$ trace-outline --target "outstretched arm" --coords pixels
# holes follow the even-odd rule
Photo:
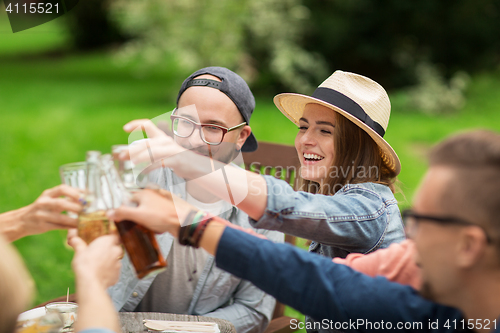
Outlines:
[[[77,297],[79,305],[78,314],[78,318],[75,329],[78,332],[93,328],[102,328],[121,333],[119,322],[118,315],[106,290],[110,286],[114,284],[118,279],[121,265],[119,259],[122,254],[122,250],[119,244],[118,237],[114,235],[101,236],[88,245],[80,238],[75,235],[69,237],[68,243],[75,249],[75,254],[72,265],[76,275],[76,281]]]
[[[229,226],[217,217],[205,227],[199,245],[216,257],[217,266],[232,274],[249,281],[278,300],[295,308],[305,314],[317,319],[327,319],[342,323],[347,323],[352,320],[358,325],[368,322],[391,322],[394,328],[399,323],[426,323],[438,313],[441,313],[440,317],[460,320],[461,314],[457,310],[432,303],[418,296],[415,290],[407,286],[389,282],[384,278],[372,278],[354,271],[348,267],[333,263],[328,258],[306,252],[285,244],[276,244],[270,241],[258,238]],[[143,191],[136,198],[139,204],[137,208],[123,207],[115,211],[116,219],[128,218],[157,232],[169,232],[175,236],[179,234],[179,217],[182,221],[188,214],[190,207],[181,205],[174,206],[174,202],[151,191]],[[393,304],[400,304],[396,309]],[[364,330],[362,325],[358,330]],[[362,318],[363,322],[357,320]]]
[[[42,233],[54,229],[62,229],[75,228],[77,225],[77,220],[62,213],[65,211],[77,213],[81,210],[81,206],[78,202],[80,194],[79,190],[70,187],[66,185],[60,185],[53,188],[45,190],[32,204],[19,209],[0,214],[0,233],[4,235],[9,241],[14,241],[25,236]],[[68,198],[61,198],[65,196]]]
[[[253,218],[258,219],[263,215],[267,204],[267,186],[263,177],[254,173],[229,165],[185,149],[177,144],[174,140],[159,129],[148,119],[131,121],[123,127],[125,131],[130,132],[140,129],[146,132],[148,139],[129,146],[129,151],[124,151],[119,155],[119,159],[131,159],[135,164],[144,163],[172,168],[177,175],[186,179],[190,179],[214,195],[233,204]]]
[[[373,278],[355,271],[346,266],[333,263],[328,258],[301,250],[286,244],[276,244],[269,241],[258,239],[240,231],[225,227],[222,235],[205,234],[202,238],[211,237],[217,238],[216,260],[217,266],[236,276],[248,280],[278,300],[317,320],[327,319],[339,324],[355,322],[354,329],[360,331],[371,331],[367,322],[388,323],[394,328],[400,323],[421,323],[424,332],[429,320],[436,317],[460,320],[462,315],[458,310],[437,304],[424,299],[412,288],[388,281],[382,277]],[[352,330],[352,326],[340,326],[341,330]]]

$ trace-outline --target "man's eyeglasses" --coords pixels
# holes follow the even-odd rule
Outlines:
[[[245,126],[246,122],[240,124],[230,128],[227,128],[219,125],[211,124],[204,124],[198,123],[188,118],[182,116],[176,115],[171,115],[173,133],[177,136],[182,138],[186,138],[192,135],[195,129],[199,130],[200,136],[202,140],[206,143],[210,145],[218,145],[222,142],[225,135],[229,132]]]
[[[475,226],[481,228],[485,234],[488,243],[493,243],[489,235],[485,229],[481,226],[477,224],[469,222],[459,218],[451,217],[440,217],[427,215],[423,215],[416,213],[411,209],[407,209],[402,212],[403,221],[406,227],[406,231],[410,239],[414,236],[419,220],[425,220],[444,225],[454,225],[471,226]]]

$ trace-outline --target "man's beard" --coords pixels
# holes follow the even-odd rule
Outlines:
[[[436,301],[436,297],[435,292],[434,292],[432,287],[429,282],[424,281],[419,291],[419,293],[422,297],[432,301]]]
[[[239,151],[236,149],[236,145],[233,143],[224,142],[219,145],[213,147],[206,145],[195,147],[184,147],[191,151],[204,156],[210,157],[219,161],[223,163],[228,164],[234,160],[237,155]]]

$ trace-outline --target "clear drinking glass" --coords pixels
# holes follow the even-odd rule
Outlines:
[[[59,167],[59,171],[62,183],[80,189],[85,190],[86,186],[86,182],[87,164],[86,162],[75,162],[71,163],[65,164]]]
[[[109,221],[106,215],[106,211],[112,207],[112,194],[102,168],[101,159],[101,152],[97,151],[87,151],[86,155],[87,169],[87,180],[83,208],[79,214],[78,231],[78,236],[82,238],[89,245],[95,238],[112,233],[116,230],[113,222]]]
[[[47,315],[51,313],[56,313],[60,315],[62,319],[63,325],[61,332],[75,332],[73,327],[77,317],[78,304],[71,302],[55,302],[47,304],[45,307]]]
[[[86,189],[87,175],[87,162],[75,162],[71,163],[65,164],[59,167],[59,171],[62,183],[78,189],[84,190]],[[76,214],[68,211],[68,216],[73,218],[77,218],[79,216]]]

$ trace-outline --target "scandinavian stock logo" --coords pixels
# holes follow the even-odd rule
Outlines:
[[[4,0],[5,10],[8,16],[13,33],[29,29],[48,22],[57,18],[65,14],[75,7],[80,0],[47,0],[43,1],[29,0]]]

